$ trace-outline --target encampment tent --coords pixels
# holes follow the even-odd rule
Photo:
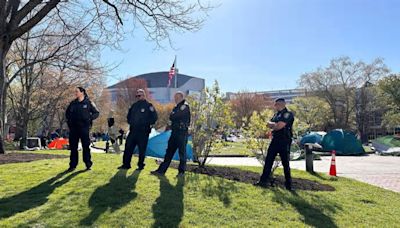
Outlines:
[[[51,149],[64,149],[69,143],[68,144],[68,139],[62,138],[58,138],[54,139],[49,145],[48,143],[48,148]]]
[[[324,136],[321,144],[323,148],[323,150],[328,151],[330,151],[335,150],[337,155],[361,155],[365,153],[365,151],[361,143],[356,137],[354,133],[340,129],[336,129],[329,132]]]
[[[153,137],[149,138],[148,144],[146,152],[146,156],[156,157],[160,158],[164,158],[168,144],[168,141],[171,134],[171,131],[166,131],[164,132],[159,134]],[[192,147],[188,144],[186,148],[187,159],[189,160],[193,160],[193,154]],[[179,156],[178,151],[174,154],[173,160],[179,160]],[[189,137],[189,141],[191,140]]]

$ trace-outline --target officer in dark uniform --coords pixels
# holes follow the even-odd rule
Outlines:
[[[71,102],[66,111],[66,117],[68,126],[70,131],[69,138],[69,144],[71,152],[70,157],[70,162],[68,171],[70,172],[74,170],[78,164],[78,147],[79,139],[81,140],[83,152],[83,160],[86,166],[89,171],[92,165],[90,150],[90,140],[89,131],[93,120],[99,117],[99,112],[94,104],[90,101],[88,97],[85,89],[81,87],[77,87],[75,90],[76,99]]]
[[[175,153],[178,148],[179,152],[179,156],[180,160],[178,177],[184,175],[186,168],[186,147],[188,139],[188,130],[189,128],[191,115],[189,106],[185,100],[183,92],[177,92],[174,96],[175,101],[176,105],[171,113],[169,118],[171,122],[171,127],[172,131],[168,143],[168,145],[164,159],[157,170],[150,172],[154,175],[164,175],[168,168]]]
[[[273,163],[277,154],[279,153],[282,163],[284,170],[285,179],[286,179],[285,185],[286,189],[291,190],[291,176],[289,163],[290,157],[290,148],[292,140],[292,127],[294,120],[294,116],[292,112],[288,111],[284,98],[280,98],[275,101],[274,107],[277,112],[275,114],[271,120],[268,125],[272,130],[272,140],[269,146],[262,175],[261,176],[259,182],[256,183],[256,186],[267,187],[270,180],[270,176]]]
[[[142,170],[144,167],[145,154],[147,146],[149,135],[151,131],[151,126],[154,125],[158,118],[157,113],[153,105],[146,100],[146,95],[144,89],[138,89],[136,93],[136,98],[139,100],[133,104],[129,110],[127,117],[127,120],[130,126],[130,131],[126,141],[125,149],[123,157],[123,165],[118,168],[121,169],[127,169],[131,168],[131,162],[132,156],[136,146],[138,146],[139,152],[138,170]]]

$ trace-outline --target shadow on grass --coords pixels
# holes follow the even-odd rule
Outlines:
[[[337,181],[337,177],[333,177],[331,176],[325,177],[316,172],[312,172],[314,173],[310,173],[311,175],[316,177],[322,180],[329,181]]]
[[[159,176],[160,186],[160,194],[152,208],[153,214],[155,221],[152,227],[178,227],[182,219],[184,212],[184,208],[183,199],[184,197],[183,192],[183,188],[185,184],[185,177],[179,177],[176,186],[171,185],[169,181],[166,177]]]
[[[283,204],[288,203],[296,209],[298,213],[302,215],[304,219],[303,222],[308,225],[314,227],[337,227],[337,226],[332,218],[323,211],[328,211],[331,213],[335,213],[337,209],[341,210],[340,206],[333,202],[324,200],[324,199],[318,196],[313,195],[311,201],[314,203],[312,204],[308,202],[295,192],[289,193],[287,191],[275,190],[273,191],[274,195],[273,201]]]
[[[200,186],[200,181],[205,182],[204,187],[202,185],[200,190],[203,195],[207,197],[213,197],[215,196],[223,203],[225,207],[229,207],[230,206],[232,202],[231,197],[232,199],[231,194],[237,192],[238,188],[236,187],[235,182],[231,181],[221,178],[215,178],[208,176],[204,178],[207,180],[200,180],[198,174],[188,174],[187,176],[187,180],[191,182],[196,186]]]
[[[119,170],[109,181],[107,184],[99,187],[94,191],[89,200],[89,205],[91,209],[90,214],[80,221],[80,225],[90,226],[104,213],[108,210],[113,212],[123,207],[138,196],[134,190],[141,171],[136,170],[129,176],[127,176],[127,170]]]
[[[48,197],[53,193],[55,189],[65,184],[72,179],[72,178],[85,171],[78,171],[71,174],[61,180],[60,179],[68,173],[64,172],[58,174],[52,178],[28,190],[7,198],[0,199],[0,219],[11,217],[16,214],[35,208],[44,204],[48,201]]]

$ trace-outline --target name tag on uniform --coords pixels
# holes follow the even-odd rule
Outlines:
[[[87,107],[86,103],[84,106],[83,104],[83,108],[87,108]]]
[[[142,113],[145,112],[145,109],[142,108],[141,111]]]

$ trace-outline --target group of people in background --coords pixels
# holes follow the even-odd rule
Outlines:
[[[286,180],[285,185],[288,190],[292,190],[292,182],[289,162],[290,156],[290,148],[293,134],[292,127],[294,120],[294,115],[286,108],[286,104],[284,98],[280,98],[275,101],[274,106],[276,112],[271,121],[265,124],[272,130],[272,139],[269,146],[262,175],[259,180],[255,185],[261,187],[267,187],[270,182],[271,169],[276,156],[280,154]],[[93,164],[91,160],[89,131],[93,121],[99,116],[99,112],[94,104],[90,101],[84,88],[78,87],[75,91],[75,98],[67,108],[66,115],[68,126],[70,130],[69,138],[70,142],[70,162],[68,172],[74,171],[78,163],[78,141],[81,140],[83,152],[83,162],[85,163],[87,170],[90,170]],[[153,105],[147,100],[145,91],[139,88],[136,92],[137,101],[128,110],[127,121],[129,125],[129,133],[127,137],[121,166],[117,169],[131,169],[131,160],[136,146],[139,152],[139,157],[137,165],[137,170],[143,170],[145,166],[145,154],[150,133],[153,126],[156,122],[158,118],[157,112]],[[168,143],[164,160],[157,169],[150,173],[154,175],[164,175],[167,170],[176,151],[178,150],[180,160],[178,176],[184,176],[186,169],[186,148],[191,117],[190,108],[182,92],[178,92],[173,96],[176,104],[169,116],[170,124],[168,128],[172,130]],[[120,132],[123,138],[124,131],[121,128]]]

